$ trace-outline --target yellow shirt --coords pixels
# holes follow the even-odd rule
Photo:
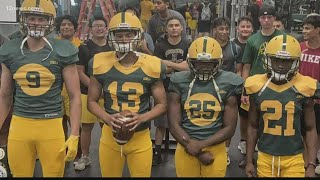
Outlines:
[[[152,15],[152,11],[154,8],[154,4],[149,0],[144,0],[140,2],[141,10],[141,19],[145,19],[148,20],[150,19]]]
[[[192,18],[190,12],[187,11],[185,14],[188,27],[191,27],[192,22]]]

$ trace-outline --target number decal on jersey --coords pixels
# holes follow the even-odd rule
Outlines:
[[[140,83],[129,82],[125,82],[121,87],[121,89],[118,89],[118,82],[114,81],[107,88],[110,94],[112,100],[112,104],[111,108],[116,111],[129,110],[133,112],[138,112],[139,110],[140,101],[140,97],[144,92],[143,85]],[[119,92],[124,93],[122,94],[127,94],[127,99],[124,101],[122,100],[120,105],[119,98]]]
[[[213,95],[206,93],[198,93],[193,95],[191,95],[189,100],[185,102],[184,107],[187,113],[188,119],[194,124],[200,126],[205,126],[209,125],[215,121],[216,121],[218,116],[221,111],[221,107],[219,102],[217,98],[216,99]]]
[[[28,86],[31,88],[39,88],[40,86],[40,76],[39,72],[33,71],[28,72],[26,75],[26,79],[31,83]]]
[[[39,96],[45,94],[51,87],[55,81],[55,76],[45,67],[39,64],[27,64],[20,67],[13,76],[13,77],[24,93],[31,96]]]
[[[280,101],[274,100],[266,100],[261,103],[261,111],[265,112],[269,109],[273,109],[273,113],[264,113],[263,117],[264,123],[264,130],[263,132],[268,134],[280,136],[284,135],[285,136],[291,136],[295,135],[295,130],[293,126],[295,107],[294,101],[290,101],[284,106],[286,113],[287,111],[286,126],[284,130],[284,132],[282,135],[282,130],[283,126],[277,125],[273,127],[269,127],[269,121],[277,121],[283,118],[282,117],[283,106]]]

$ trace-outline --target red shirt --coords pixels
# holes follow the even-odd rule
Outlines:
[[[301,58],[300,67],[299,72],[303,75],[311,77],[319,81],[320,81],[320,63],[319,65],[320,57],[320,47],[316,49],[312,49],[307,46],[306,43],[307,42],[303,42],[300,44],[302,53]],[[316,103],[319,104],[320,104],[320,100],[317,100]]]
[[[261,0],[257,0],[256,2],[260,8],[261,8],[261,7],[263,3],[263,1]]]

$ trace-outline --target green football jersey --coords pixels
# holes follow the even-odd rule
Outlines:
[[[116,58],[116,54],[113,50],[112,52],[103,52],[95,55],[94,58],[89,61],[89,74],[94,76],[99,82],[102,85],[104,93],[104,108],[107,113],[112,114],[120,112],[124,110],[130,110],[131,112],[146,113],[150,108],[149,104],[152,86],[157,82],[165,78],[165,67],[158,58],[144,54],[138,52],[138,60],[134,65],[128,68],[121,65]],[[149,127],[150,123],[145,123],[138,126],[136,131],[140,131]]]
[[[43,118],[48,119],[53,118],[62,117],[62,101],[61,92],[63,80],[62,73],[64,67],[70,64],[75,64],[78,60],[78,49],[72,45],[69,41],[65,40],[48,39],[53,49],[51,53],[51,49],[48,45],[36,52],[32,52],[27,48],[23,46],[23,55],[20,48],[23,39],[19,38],[9,41],[0,48],[0,62],[5,64],[12,74],[15,82],[15,89],[16,91],[13,112],[13,114],[18,116],[38,119]]]
[[[262,74],[266,72],[264,66],[263,61],[266,44],[274,37],[278,35],[282,35],[284,32],[277,30],[275,30],[273,34],[269,36],[266,36],[262,35],[261,31],[256,33],[250,37],[249,38],[247,42],[245,50],[242,58],[242,62],[245,64],[251,64],[250,76],[257,74]]]
[[[201,81],[197,79],[194,83],[189,99],[187,99],[190,84],[195,76],[189,71],[178,72],[174,74],[171,78],[169,88],[169,92],[174,92],[180,95],[181,99],[180,104],[181,102],[182,116],[181,114],[182,120],[181,125],[183,129],[187,132],[192,139],[202,140],[206,139],[210,136],[213,135],[223,127],[223,116],[225,108],[225,104],[227,100],[230,96],[239,96],[242,90],[243,80],[241,77],[231,72],[223,71],[221,69],[215,77],[215,80],[218,87],[222,102],[220,102],[212,80],[208,81]]]
[[[277,85],[271,82],[268,85],[264,91],[260,94],[262,88],[268,79],[266,73],[261,75],[255,75],[248,78],[245,84],[246,91],[253,100],[258,110],[259,114],[258,118],[259,124],[258,134],[259,138],[258,143],[258,147],[259,151],[276,156],[288,156],[297,154],[302,152],[304,148],[301,132],[301,122],[300,117],[303,112],[303,105],[308,101],[309,97],[319,97],[319,83],[315,80],[309,77],[298,74],[288,83],[281,85]]]

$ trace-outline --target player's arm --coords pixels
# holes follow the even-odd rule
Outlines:
[[[162,60],[163,63],[167,66],[167,70],[166,73],[170,73],[174,71],[174,70],[179,71],[185,71],[189,70],[189,67],[187,61],[183,61],[179,63],[172,62],[168,60]]]
[[[237,122],[238,114],[237,96],[230,96],[227,100],[225,106],[225,108],[223,116],[223,128],[221,129],[216,133],[205,140],[202,140],[201,143],[201,149],[218,144],[219,144],[231,138],[234,134]]]
[[[247,163],[246,168],[246,172],[249,177],[251,177],[255,176],[255,172],[253,164],[253,156],[255,149],[254,151],[258,138],[258,130],[259,126],[258,121],[259,113],[255,103],[254,104],[253,98],[250,98],[250,105],[248,117],[247,139],[246,148],[246,159]]]
[[[249,76],[249,73],[251,68],[251,64],[244,64],[242,68],[242,77],[245,81]],[[241,97],[241,102],[245,104],[249,104],[250,100],[249,101],[249,96],[245,93],[245,89],[243,87],[243,91]]]
[[[237,75],[242,76],[243,66],[243,64],[241,63],[237,63],[236,66],[236,73]]]
[[[63,72],[63,76],[70,101],[70,113],[71,131],[71,135],[78,136],[79,136],[80,121],[81,115],[81,98],[80,87],[79,78],[76,66],[75,64],[71,64],[64,67]]]
[[[2,66],[1,82],[0,93],[0,116],[0,130],[4,122],[10,111],[10,108],[12,104],[13,96],[13,78],[11,73],[9,69],[3,64],[1,64]]]
[[[251,64],[243,64],[243,67],[241,75],[244,80],[246,80],[249,76],[250,71],[251,67]]]
[[[141,114],[134,112],[132,113],[133,117],[128,123],[126,126],[132,126],[134,127],[130,129],[130,131],[134,130],[138,125],[142,123],[147,122],[156,118],[166,112],[167,108],[167,99],[165,90],[163,84],[162,80],[158,80],[151,88],[151,91],[154,101],[155,106],[149,111],[145,113]]]
[[[151,91],[154,101],[155,106],[149,111],[146,113],[142,114],[141,120],[142,119],[146,120],[144,121],[149,121],[158,117],[167,111],[167,98],[163,83],[163,81],[162,80],[158,80],[151,88]]]
[[[176,140],[176,141],[184,147],[188,146],[187,145],[187,143],[190,139],[189,135],[187,134],[183,128],[181,128],[181,110],[180,95],[174,92],[170,92],[168,95],[168,114],[169,130],[172,135]]]
[[[90,79],[90,84],[88,89],[87,104],[88,110],[93,114],[99,118],[105,121],[107,121],[108,118],[105,117],[109,115],[105,112],[105,111],[99,104],[98,102],[100,97],[100,93],[102,90],[102,86],[94,76],[91,76]]]
[[[113,115],[108,114],[98,103],[102,89],[102,86],[97,79],[93,76],[91,76],[90,79],[90,84],[88,89],[87,104],[88,110],[94,115],[101,119],[112,128],[112,126],[120,128],[119,126],[115,124],[116,121],[119,125],[119,123],[123,123],[116,118],[121,116],[117,113]]]
[[[85,66],[81,65],[77,65],[77,69],[80,81],[84,86],[88,87],[90,82],[90,78],[85,74]]]
[[[306,132],[306,138],[305,136],[306,144],[306,148],[308,156],[307,162],[305,163],[307,166],[306,173],[306,177],[313,177],[315,176],[314,172],[315,168],[311,163],[316,164],[317,144],[317,138],[316,125],[315,121],[316,121],[314,109],[314,102],[312,99],[308,99],[307,103],[305,104],[304,105],[304,110],[303,108],[304,113],[304,117]]]

